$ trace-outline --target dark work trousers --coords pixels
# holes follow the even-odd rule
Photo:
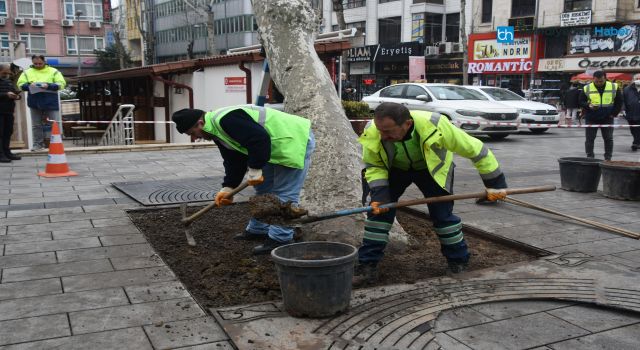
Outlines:
[[[7,156],[11,154],[10,149],[10,142],[13,131],[14,118],[13,114],[0,113],[0,152]]]
[[[633,137],[633,145],[640,148],[640,119],[635,119],[633,120],[628,120],[628,124],[631,125],[639,125],[638,127],[631,127],[630,130]]]
[[[430,216],[441,244],[441,253],[451,262],[466,263],[469,259],[469,252],[461,230],[462,224],[460,218],[452,214],[453,206],[453,201],[429,204],[428,207]],[[377,264],[384,257],[384,250],[388,241],[388,233],[394,221],[396,213],[396,209],[392,209],[388,212],[380,215],[369,213],[365,224],[365,235],[362,245],[359,249],[359,263]],[[437,184],[427,170],[415,171],[404,171],[392,168],[389,175],[389,186],[391,201],[396,203],[408,186],[414,183],[426,197],[440,196],[450,194]]]
[[[605,151],[604,156],[607,160],[611,159],[613,151],[613,127],[606,127],[596,128],[588,127],[584,129],[586,134],[585,149],[587,157],[594,158],[594,143],[597,133],[598,129],[600,129],[602,137],[604,141],[604,145]],[[601,121],[593,122],[587,122],[587,124],[613,124],[613,119],[609,118]]]

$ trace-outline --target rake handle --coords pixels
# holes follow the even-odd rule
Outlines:
[[[455,200],[479,198],[486,198],[486,191],[480,192],[432,197],[385,204],[380,206],[380,208],[398,208],[417,205],[451,201]],[[360,213],[371,211],[373,209],[370,205],[365,207],[362,207],[342,210],[333,212],[325,213],[315,216],[311,216],[297,221],[297,223],[304,224]],[[522,188],[504,189],[508,195],[517,194],[533,193],[550,191],[554,191],[556,187],[551,185],[549,186],[543,186]]]
[[[183,210],[183,217],[181,221],[183,224],[187,225],[199,218],[204,214],[210,210],[215,207],[215,201],[213,201],[206,206],[190,216],[186,218],[186,210]],[[240,192],[249,186],[248,181],[242,182],[242,184],[235,188],[230,192],[225,195],[225,198],[233,197],[236,194]]]

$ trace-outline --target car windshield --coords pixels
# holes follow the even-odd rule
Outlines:
[[[524,98],[508,90],[500,88],[481,88],[481,90],[489,95],[494,99],[498,101],[516,101],[525,100]]]
[[[472,90],[457,86],[428,86],[426,87],[438,100],[487,100],[487,98],[480,93]]]

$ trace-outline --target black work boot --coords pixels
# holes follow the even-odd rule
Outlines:
[[[22,159],[21,156],[16,155],[10,152],[6,152],[6,157],[10,159],[11,160],[20,160]]]
[[[0,163],[10,163],[12,160],[5,155],[4,153],[0,153]]]
[[[234,241],[235,240],[243,240],[250,241],[259,240],[263,240],[268,236],[265,234],[254,234],[246,230],[244,230],[244,231],[233,236]]]
[[[362,287],[368,285],[374,284],[378,279],[378,271],[377,264],[373,263],[361,263],[356,266],[352,280],[352,285],[355,287]]]
[[[252,255],[263,255],[270,254],[272,250],[278,247],[292,243],[292,241],[281,242],[274,240],[270,238],[267,238],[265,242],[262,244],[253,248],[252,253]]]

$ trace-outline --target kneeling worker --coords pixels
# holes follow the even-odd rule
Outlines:
[[[398,201],[405,189],[413,183],[418,187],[425,197],[439,196],[452,194],[454,173],[453,152],[471,160],[478,171],[486,187],[490,189],[507,188],[506,180],[494,155],[483,143],[451,124],[447,118],[436,113],[421,111],[409,111],[405,106],[395,103],[383,103],[375,109],[373,123],[366,128],[359,140],[363,147],[363,160],[366,166],[365,177],[371,191],[371,205],[374,209],[368,216],[365,225],[363,243],[359,250],[359,262],[354,279],[354,285],[362,285],[375,282],[377,278],[377,265],[383,257],[385,248],[389,239],[388,235],[395,218],[395,209],[379,208],[382,204]],[[447,260],[449,271],[454,274],[466,270],[469,259],[468,248],[463,236],[461,219],[453,214],[453,201],[429,204],[428,208],[436,233],[441,244],[441,251]],[[494,201],[505,197],[504,191],[488,190],[488,201]]]
[[[291,202],[296,205],[310,165],[310,159],[316,143],[308,119],[267,108],[255,106],[230,106],[206,113],[197,109],[185,109],[175,112],[172,117],[179,132],[215,142],[224,160],[225,175],[221,189],[214,199],[218,206],[229,205],[234,199],[223,197],[241,183],[247,172],[249,185],[254,186],[257,194],[273,193],[283,202]],[[245,230],[233,238],[240,240],[266,239],[264,243],[254,248],[252,254],[267,254],[276,247],[292,242],[294,228],[266,224],[252,218]]]

